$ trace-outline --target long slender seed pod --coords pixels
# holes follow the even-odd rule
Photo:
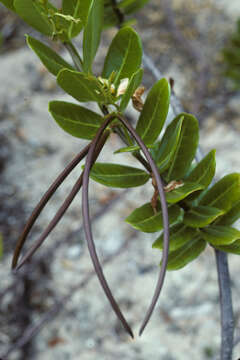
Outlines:
[[[21,250],[31,229],[36,221],[36,220],[50,199],[62,183],[71,172],[87,154],[90,146],[89,143],[80,153],[76,155],[74,159],[69,163],[52,184],[34,209],[19,238],[16,246],[12,262],[12,270],[16,267]]]
[[[85,164],[84,172],[83,177],[82,202],[82,206],[83,224],[88,246],[89,252],[97,275],[104,291],[114,311],[125,329],[133,339],[133,333],[130,327],[122,313],[115,299],[114,298],[106,280],[100,263],[97,255],[95,245],[93,239],[90,221],[89,208],[88,190],[90,169],[91,169],[95,148],[102,134],[107,127],[110,122],[115,118],[115,115],[106,116],[106,119],[102,126],[99,129],[90,147],[87,158]]]
[[[162,210],[163,217],[164,235],[164,243],[162,263],[155,291],[149,308],[145,316],[144,320],[140,329],[139,334],[141,336],[151,316],[156,304],[160,294],[163,285],[166,272],[168,256],[169,246],[169,231],[168,210],[165,195],[162,182],[157,167],[154,162],[147,148],[144,143],[134,129],[122,116],[118,115],[117,117],[128,130],[135,139],[145,156],[151,168],[156,181],[157,187],[159,193]]]
[[[77,194],[81,188],[82,184],[83,173],[81,173],[81,174],[77,181],[74,185],[70,193],[65,200],[51,221],[47,227],[42,234],[36,241],[24,256],[21,260],[21,261],[16,268],[16,271],[20,269],[33,255],[36,251],[42,244],[59,222],[71,204]],[[100,142],[99,143],[95,153],[95,159],[97,158],[103,147],[110,133],[109,131],[105,131]]]

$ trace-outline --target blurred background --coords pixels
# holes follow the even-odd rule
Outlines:
[[[0,261],[0,357],[9,360],[62,360],[159,359],[163,360],[210,359],[217,360],[220,344],[220,321],[218,292],[214,252],[209,248],[195,261],[180,271],[168,273],[160,300],[151,320],[142,337],[132,340],[126,335],[111,309],[93,272],[82,229],[81,198],[79,194],[64,218],[33,258],[16,276],[11,273],[11,259],[18,236],[33,208],[64,166],[85,146],[85,142],[63,132],[55,123],[48,112],[48,102],[53,99],[73,101],[56,86],[54,77],[47,72],[31,50],[26,47],[24,34],[38,35],[11,12],[0,5],[0,233],[3,249]],[[136,28],[143,42],[144,50],[164,76],[174,78],[174,90],[186,111],[193,113],[198,117],[201,130],[200,141],[204,154],[214,147],[217,151],[217,175],[240,171],[240,59],[240,30],[237,38],[237,21],[240,16],[240,0],[151,0],[137,15]],[[136,333],[152,296],[156,281],[161,253],[150,247],[156,235],[138,233],[124,222],[125,217],[136,207],[149,200],[151,189],[146,184],[144,192],[138,189],[125,191],[105,188],[99,184],[91,183],[90,201],[94,232],[100,257],[105,263],[105,274],[123,311]],[[26,245],[30,245],[46,226],[79,176],[80,167],[72,173],[47,206],[36,224]],[[231,254],[230,261],[236,329],[236,336],[240,341],[240,276],[240,258]],[[107,161],[114,159],[135,164],[128,155],[111,155],[121,144],[117,138],[112,137],[101,158]],[[116,29],[105,30],[95,66],[96,75],[100,73],[106,51]],[[144,85],[148,90],[155,80],[151,72],[146,68],[144,76]],[[240,346],[237,342],[234,352],[234,360],[240,356]],[[128,108],[129,116],[135,117],[134,111]],[[54,44],[55,50],[60,51],[58,44]]]

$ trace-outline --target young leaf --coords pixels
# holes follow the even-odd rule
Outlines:
[[[143,69],[139,69],[138,71],[133,74],[130,80],[127,88],[125,92],[122,96],[119,109],[122,112],[126,108],[131,98],[131,97],[137,88],[141,83],[143,74]]]
[[[171,252],[176,250],[183,246],[186,243],[192,239],[197,235],[197,231],[194,229],[188,227],[183,224],[175,224],[177,225],[173,225],[170,229],[170,233],[169,250]],[[155,248],[162,250],[164,245],[163,234],[161,234],[153,244],[152,247]]]
[[[97,79],[95,78],[76,71],[72,71],[67,69],[62,69],[57,77],[57,81],[60,87],[69,94],[76,99],[81,102],[94,101],[98,102],[102,102],[105,100],[104,96],[101,92],[99,83]]]
[[[159,209],[157,213],[155,213],[150,203],[147,203],[142,206],[134,210],[125,220],[129,224],[136,229],[144,232],[151,233],[156,232],[163,229],[162,215],[162,211]],[[170,224],[174,223],[178,220],[181,215],[181,209],[176,204],[168,208],[169,222]]]
[[[193,169],[188,175],[187,174],[186,180],[190,182],[195,182],[204,186],[204,187],[208,187],[208,186],[211,182],[213,178],[215,173],[216,165],[215,155],[216,151],[215,150],[211,150]]]
[[[134,13],[144,6],[150,0],[124,0],[119,3],[118,7],[123,10],[125,14],[130,14]]]
[[[62,4],[62,8],[63,14],[69,15],[73,16],[74,19],[80,19],[81,21],[77,23],[71,23],[69,31],[69,36],[72,37],[77,36],[82,29],[86,24],[90,6],[92,0],[63,0]]]
[[[47,36],[51,36],[53,32],[53,28],[51,23],[50,22],[47,18],[47,14],[43,14],[41,6],[42,5],[37,2],[32,0],[14,0],[14,7],[19,16],[27,23],[34,28],[40,32]]]
[[[183,117],[180,118],[178,117],[169,124],[160,142],[157,143],[157,145],[151,152],[155,161],[157,164],[160,173],[161,173],[168,169],[169,166],[176,150],[180,135],[182,125],[183,121]]]
[[[104,7],[103,0],[92,0],[90,6],[88,14],[86,26],[84,30],[83,41],[83,68],[86,73],[91,72],[91,67],[99,45],[100,41],[103,24],[103,13]]]
[[[215,184],[204,194],[199,203],[201,205],[206,205],[215,207],[222,210],[226,211],[230,210],[232,206],[240,197],[240,174],[235,173],[227,175]]]
[[[224,213],[224,211],[218,209],[213,207],[207,206],[198,206],[191,209],[187,212],[185,212],[183,222],[187,225],[194,228],[199,228],[204,227],[212,223],[213,221]]]
[[[122,27],[118,32],[113,39],[108,51],[107,55],[105,59],[102,75],[103,78],[108,78],[113,71],[117,73],[114,82],[115,86],[117,87],[121,79],[127,78],[131,78],[134,73],[140,68],[142,59],[142,48],[141,41],[138,35],[132,28],[128,27]]]
[[[184,117],[179,139],[176,151],[175,151],[173,159],[167,175],[167,181],[174,180],[182,179],[186,173],[190,166],[195,155],[197,149],[199,136],[198,131],[198,122],[196,118],[192,115],[183,113],[179,115],[178,114],[178,118]]]
[[[124,147],[119,149],[114,152],[114,154],[129,152],[132,152],[141,150],[141,148],[137,145],[131,145],[133,146]],[[152,148],[153,146],[154,145],[149,145],[148,148]]]
[[[240,255],[240,240],[236,240],[236,241],[230,244],[231,245],[219,246],[213,246],[219,250],[230,253]]]
[[[240,231],[237,230],[229,226],[212,225],[203,229],[201,229],[201,234],[205,241],[209,242],[211,245],[215,246],[215,245],[219,246],[232,244],[232,243],[240,239]]]
[[[206,246],[206,242],[197,236],[197,237],[189,241],[175,251],[174,251],[169,254],[168,261],[167,269],[170,270],[177,270],[182,268],[195,259],[203,252]]]
[[[234,203],[231,209],[221,217],[217,223],[221,225],[231,225],[240,218],[240,200],[239,200],[235,203]]]
[[[33,50],[40,59],[45,66],[52,74],[57,75],[59,71],[63,69],[63,68],[67,68],[71,70],[74,70],[72,66],[69,64],[63,59],[54,51],[49,47],[44,44],[38,40],[30,36],[27,36],[27,43],[29,47]]]
[[[148,181],[150,177],[148,173],[143,170],[136,168],[128,166],[116,164],[108,163],[95,163],[92,168],[90,173],[90,177],[94,180],[106,186],[113,187],[123,188],[134,187],[139,186],[144,184]]]
[[[203,185],[198,184],[194,183],[188,183],[186,182],[181,186],[177,188],[176,189],[166,193],[166,199],[168,203],[175,203],[185,198],[189,195],[196,191],[201,190],[204,188]]]
[[[151,144],[155,142],[159,135],[161,131],[167,116],[169,107],[170,97],[170,87],[168,82],[166,79],[162,79],[155,83],[149,92],[138,121],[136,129],[137,132],[145,143],[146,144]]]
[[[1,3],[4,3],[2,4],[11,10],[15,12],[16,11],[14,7],[14,0],[0,0]]]
[[[78,105],[71,103],[60,101],[53,101],[49,103],[49,110],[53,117],[61,128],[65,131],[73,136],[84,139],[88,139],[91,140],[95,136],[98,129],[102,123],[102,117],[98,114],[92,111]]]

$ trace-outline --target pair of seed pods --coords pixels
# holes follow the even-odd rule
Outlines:
[[[50,187],[33,211],[17,243],[12,262],[12,268],[16,270],[20,269],[29,259],[41,245],[60,220],[81,188],[82,186],[82,206],[83,224],[89,251],[95,270],[103,289],[114,311],[125,329],[133,339],[133,333],[110,290],[97,255],[92,233],[89,211],[89,204],[88,193],[90,170],[101,151],[110,133],[107,127],[116,117],[132,136],[141,149],[151,169],[160,198],[163,219],[164,233],[164,244],[162,262],[156,287],[151,303],[147,311],[138,335],[142,334],[151,316],[156,304],[162,288],[166,272],[169,244],[169,235],[168,212],[163,186],[158,170],[147,148],[142,140],[128,121],[118,114],[110,114],[105,116],[105,120],[101,126],[92,142],[82,150],[62,172]],[[57,212],[52,220],[42,234],[22,258],[18,265],[18,261],[21,251],[28,235],[36,220],[47,203],[57,189],[71,172],[85,156],[87,156],[84,170],[77,181],[62,205]]]

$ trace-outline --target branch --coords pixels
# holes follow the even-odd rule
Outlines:
[[[228,257],[226,253],[216,250],[215,249],[215,253],[217,264],[218,279],[219,285],[220,299],[221,321],[221,360],[231,360],[231,354],[233,346],[233,340],[234,332],[233,323],[234,325],[233,309],[231,291],[231,284],[228,266]],[[154,63],[144,52],[143,54],[143,61],[145,65],[150,71],[156,80],[158,80],[163,77],[163,76]],[[183,108],[179,100],[174,93],[171,97],[171,105],[175,116],[181,112],[183,112]],[[200,162],[203,157],[202,149],[199,146],[195,157],[197,162]]]
[[[221,360],[231,360],[232,358],[233,345],[234,333],[234,320],[232,304],[232,297],[230,283],[230,279],[228,265],[228,261],[227,254],[218,250],[215,250],[216,261],[217,265],[218,279],[220,296],[221,318]]]

